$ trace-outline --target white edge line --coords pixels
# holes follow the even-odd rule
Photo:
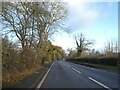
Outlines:
[[[73,70],[79,73],[81,73],[81,72],[73,68],[72,67]]]
[[[109,90],[113,90],[112,89],[101,83],[90,77],[88,77],[88,78],[101,86]]]
[[[39,90],[39,89],[44,81],[46,77],[51,69],[54,63],[54,61],[52,64],[42,79],[35,90]]]

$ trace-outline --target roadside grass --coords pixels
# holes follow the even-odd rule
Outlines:
[[[18,71],[14,73],[10,74],[6,74],[8,75],[2,77],[2,86],[5,87],[9,87],[9,86],[14,84],[17,83],[18,83],[25,78],[30,76],[37,71],[37,70],[43,68],[39,66],[37,66],[29,70],[27,70],[27,69],[20,72]]]
[[[117,71],[118,70],[118,66],[108,66],[97,64],[86,63],[73,61],[69,61],[71,62],[82,65],[95,68],[98,69],[104,70],[108,70]]]
[[[49,66],[50,68],[50,66],[52,62],[45,62],[44,66],[38,64],[30,69],[29,70],[27,69],[22,70],[21,72],[19,71],[15,71],[15,73],[8,74],[2,77],[2,87],[5,88],[14,87],[12,88],[17,87],[21,87],[19,88],[23,87],[27,88],[31,87],[31,88],[35,86],[38,82],[39,79],[41,79],[39,78],[43,76],[46,71]]]

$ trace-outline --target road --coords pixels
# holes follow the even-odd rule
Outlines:
[[[61,60],[62,61],[55,61],[55,62],[52,67],[42,84],[40,88],[102,88],[106,90],[106,89],[111,90],[115,89],[113,88],[118,88],[118,74],[116,73],[103,70],[102,70],[91,68],[81,65],[76,64]]]

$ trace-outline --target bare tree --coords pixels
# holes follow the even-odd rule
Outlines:
[[[39,69],[36,68],[41,68],[41,66],[42,64],[43,66],[45,61],[49,62],[52,61],[53,58],[59,59],[63,57],[63,53],[64,53],[61,47],[55,46],[53,46],[51,42],[48,40],[49,36],[53,35],[58,30],[57,27],[59,27],[62,22],[61,21],[65,18],[67,13],[67,9],[65,4],[61,2],[3,2],[2,5],[2,11],[0,11],[0,15],[2,16],[2,31],[3,35],[8,35],[9,40],[8,39],[4,39],[5,36],[3,36],[3,54],[2,52],[3,61],[2,59],[3,65],[3,70],[4,70],[3,74],[4,76],[2,82],[5,83],[7,84],[5,85],[9,85],[9,83],[14,82],[17,80],[21,80],[24,77],[28,76],[28,74],[30,74]],[[11,38],[16,39],[17,37],[18,42],[13,41],[14,44],[15,42],[15,45],[10,43],[12,41],[9,41]],[[15,38],[14,37],[10,37],[11,34],[15,36]],[[17,75],[17,78],[13,78],[16,77]],[[20,46],[17,45],[19,44]]]
[[[6,29],[5,30],[9,32],[14,32],[17,37],[21,42],[22,47],[23,49],[26,45],[27,47],[28,41],[28,39],[27,41],[29,35],[28,32],[30,32],[30,27],[31,29],[30,24],[32,23],[29,23],[30,21],[29,22],[31,14],[28,9],[30,7],[28,7],[30,3],[16,3],[4,2],[2,6],[2,17],[3,23]]]
[[[75,57],[76,55],[76,50],[71,49],[73,48],[69,48],[67,49],[68,55],[68,57]]]
[[[37,43],[38,46],[41,47],[43,41],[47,40],[49,36],[53,34],[57,31],[56,27],[59,26],[60,26],[62,19],[63,21],[67,14],[67,9],[64,3],[60,2],[20,2],[16,3],[4,2],[2,6],[2,16],[4,28],[7,28],[4,32],[8,31],[7,32],[7,33],[12,32],[14,32],[17,37],[21,42],[22,48],[26,47],[27,46],[32,46],[32,44]],[[11,30],[8,30],[9,29]]]
[[[105,47],[104,51],[105,55],[110,56],[112,56],[115,52],[115,54],[118,53],[118,42],[116,42],[112,40],[110,41],[108,41]]]
[[[87,40],[83,34],[81,33],[82,34],[77,33],[79,34],[75,35],[75,39],[77,47],[77,51],[78,55],[81,55],[82,52],[90,49],[90,48],[94,43],[94,41],[92,40]]]
[[[35,6],[40,7],[45,11],[41,14],[39,11],[36,17],[38,21],[39,20],[37,23],[39,27],[38,27],[37,31],[38,29],[38,35],[40,39],[43,38],[45,40],[47,40],[49,36],[51,36],[53,34],[57,31],[56,27],[58,27],[61,23],[62,19],[63,21],[64,19],[65,18],[67,14],[67,10],[64,4],[65,3],[59,2],[44,2],[40,3],[36,3],[38,4]],[[39,41],[39,45],[40,43],[41,42],[43,41]]]

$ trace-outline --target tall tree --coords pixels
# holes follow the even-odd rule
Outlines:
[[[78,55],[81,55],[82,52],[90,49],[90,48],[94,43],[94,41],[92,40],[87,40],[83,34],[81,33],[82,34],[77,33],[79,34],[75,35],[75,39],[77,47],[77,51]]]
[[[40,48],[42,44],[42,41],[47,40],[49,36],[53,34],[57,31],[56,27],[60,25],[62,20],[66,17],[67,13],[67,9],[64,3],[60,2],[20,2],[16,3],[4,2],[2,6],[2,16],[4,28],[8,27],[6,28],[8,29],[4,29],[5,31],[3,32],[14,32],[18,39],[20,40],[22,47],[23,48],[27,46],[32,46],[33,43],[37,43]]]

